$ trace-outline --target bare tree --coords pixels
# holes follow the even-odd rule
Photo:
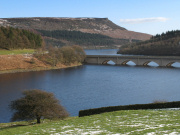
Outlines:
[[[79,62],[83,62],[86,56],[86,54],[82,47],[81,47],[77,45],[73,45],[72,48],[74,49],[76,57],[76,60]]]
[[[53,93],[46,92],[41,90],[36,90],[36,89],[34,90],[28,90],[23,92],[23,95],[25,95],[21,98],[11,102],[10,106],[11,110],[15,110],[15,114],[14,112],[12,119],[11,117],[11,121],[26,120],[31,120],[36,119],[38,124],[39,123],[42,118],[49,119],[57,118],[62,119],[66,117],[68,117],[69,114],[68,113],[62,105],[61,107],[59,100],[58,100],[54,97]]]

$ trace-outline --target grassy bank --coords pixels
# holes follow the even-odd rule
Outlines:
[[[49,122],[45,121],[41,124],[29,125],[25,122],[11,123],[5,123],[0,124],[0,135],[8,135],[19,134],[23,135],[42,134],[52,135],[69,134],[105,134],[130,134],[134,135],[134,134],[138,135],[146,134],[150,135],[157,134],[170,134],[175,135],[180,133],[180,114],[179,116],[180,110],[132,110],[130,111],[121,111],[106,113],[90,116],[78,118],[79,117],[74,117],[59,121],[53,121]]]
[[[0,55],[8,55],[21,54],[31,54],[35,52],[35,50],[33,49],[19,49],[17,50],[0,50]]]

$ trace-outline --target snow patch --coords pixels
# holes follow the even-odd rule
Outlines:
[[[81,135],[90,135],[88,134],[93,135],[94,135],[102,133],[104,131],[91,131],[87,132],[81,133]]]
[[[62,135],[59,133],[55,133],[53,134],[49,134],[52,135]]]
[[[155,132],[150,132],[152,133],[147,133],[147,135],[155,135]]]
[[[173,132],[168,135],[179,135],[179,133],[177,132]]]
[[[61,129],[71,128],[71,126],[63,126],[65,127],[61,127]]]

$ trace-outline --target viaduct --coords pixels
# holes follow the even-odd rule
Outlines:
[[[108,61],[112,61],[117,65],[125,65],[130,61],[134,62],[137,66],[146,66],[149,64],[147,63],[153,62],[157,63],[160,67],[171,67],[173,63],[178,62],[180,63],[180,56],[126,56],[122,55],[124,56],[118,55],[87,55],[86,60],[85,58],[85,63],[94,64],[107,64]]]

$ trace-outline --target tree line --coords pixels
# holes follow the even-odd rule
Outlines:
[[[129,44],[123,46],[119,49],[118,53],[125,54],[143,55],[151,55],[168,56],[180,56],[180,31],[178,30],[174,30],[176,31],[169,31],[165,33],[159,34],[156,35],[151,37],[151,39],[146,41]]]
[[[180,30],[171,30],[173,31],[168,31],[164,33],[164,32],[161,34],[157,34],[154,36],[152,36],[150,40],[158,40],[156,41],[161,40],[166,40],[170,38],[176,37],[180,37]]]
[[[110,45],[115,44],[113,40],[113,38],[103,35],[99,34],[84,33],[79,31],[75,31],[61,30],[48,31],[42,30],[36,30],[39,31],[42,35],[43,36],[50,37],[52,38],[61,39],[73,42],[76,44],[81,45]]]
[[[47,53],[44,53],[44,50],[39,50],[35,53],[35,57],[44,62],[51,65],[52,66],[57,66],[61,64],[66,65],[76,64],[81,63],[83,62],[86,56],[85,52],[84,51],[81,46],[76,45],[72,45],[74,46],[66,46],[59,48],[51,46],[50,45],[47,49]]]
[[[35,49],[41,47],[43,42],[42,37],[39,35],[34,33],[27,30],[20,29],[16,28],[8,27],[2,27],[1,25],[0,30],[0,49],[4,49],[8,50],[15,49]]]

